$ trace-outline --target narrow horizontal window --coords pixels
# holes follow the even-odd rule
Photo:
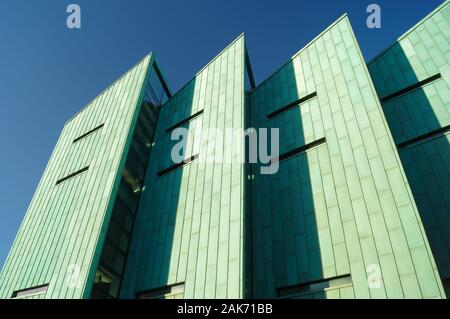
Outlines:
[[[164,287],[158,288],[153,289],[142,292],[137,293],[137,298],[140,299],[154,299],[163,298],[168,295],[175,295],[184,293],[184,283],[178,283],[180,284],[169,285]]]
[[[42,294],[47,292],[48,288],[49,285],[47,284],[43,285],[42,285],[24,289],[20,290],[14,291],[11,298],[23,298],[31,295]]]
[[[414,144],[420,143],[440,136],[450,131],[450,125],[441,128],[427,133],[416,137],[406,141],[398,144],[397,146],[399,150],[401,150],[405,148]]]
[[[383,103],[387,102],[395,98],[408,93],[421,87],[436,80],[441,78],[441,74],[439,73],[437,74],[432,76],[426,79],[406,87],[398,91],[384,97],[380,98],[380,101]]]
[[[91,134],[104,127],[104,123],[103,123],[89,131],[85,133],[73,140],[73,143],[75,143]]]
[[[278,161],[280,162],[290,158],[298,155],[310,149],[320,145],[326,143],[326,138],[324,137],[322,138],[310,143],[294,149],[282,154],[278,157]],[[272,160],[276,162],[276,158]]]
[[[318,93],[314,92],[285,106],[275,111],[268,114],[267,113],[267,118],[270,119],[295,107],[300,105],[300,104],[304,103],[313,98],[317,96],[317,94]]]
[[[89,166],[87,166],[83,168],[60,179],[56,182],[56,186],[57,185],[63,182],[76,176],[81,174],[89,169]]]
[[[332,289],[340,288],[350,286],[352,283],[351,275],[349,274],[339,276],[310,282],[301,284],[278,288],[277,291],[279,297],[283,297],[301,294],[306,294],[320,292]]]
[[[176,128],[181,126],[189,122],[193,119],[197,117],[203,113],[203,110],[200,111],[177,123],[173,125],[166,129],[166,132],[169,132]]]
[[[158,172],[158,176],[161,176],[169,173],[178,168],[190,163],[198,158],[198,155],[194,155],[186,159],[179,163],[177,163],[169,167]]]

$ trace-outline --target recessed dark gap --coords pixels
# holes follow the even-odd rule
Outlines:
[[[250,86],[250,90],[254,90],[256,87],[252,70],[248,53],[247,49],[245,49],[245,61],[246,75],[248,79]]]
[[[384,103],[389,101],[395,98],[410,92],[419,88],[423,86],[440,78],[441,78],[441,74],[439,73],[437,74],[432,76],[426,79],[406,87],[398,91],[384,97],[380,98],[381,103]]]
[[[158,172],[158,176],[161,176],[167,174],[176,169],[180,167],[190,163],[198,158],[198,154],[197,154],[186,159],[179,163],[177,163],[169,167]]]
[[[100,261],[99,266],[109,272],[113,275],[117,277],[119,277],[122,275],[116,271],[112,266],[107,263],[103,261]]]
[[[351,274],[345,274],[347,275],[342,275],[330,278],[322,279],[300,284],[277,288],[277,293],[279,297],[284,297],[297,294],[313,293],[318,292],[322,292],[326,289],[335,287],[351,285],[352,283]]]
[[[166,132],[169,132],[176,128],[181,126],[189,122],[193,119],[202,114],[203,112],[203,110],[200,110],[200,111],[192,115],[187,118],[186,118],[175,124],[166,129]]]
[[[89,166],[87,166],[83,168],[62,178],[57,181],[55,185],[57,185],[61,183],[78,175],[88,170],[89,168]]]
[[[98,126],[87,132],[73,140],[73,143],[75,143],[91,134],[100,129],[104,127],[104,123],[103,123]]]
[[[157,64],[155,63],[154,62],[153,66],[156,74],[158,78],[161,83],[164,90],[168,98],[171,98],[172,96],[168,87],[164,80],[161,72]]]
[[[443,284],[444,290],[448,290],[450,287],[450,278],[444,278],[443,280],[442,278],[442,282]]]
[[[450,131],[450,125],[441,128],[427,133],[416,137],[406,141],[398,144],[397,146],[399,150],[401,150],[413,144],[423,142],[426,140],[434,138],[444,134]]]
[[[174,290],[179,290],[184,289],[184,281],[183,283],[179,283],[157,288],[152,289],[141,292],[136,293],[136,297],[139,299],[147,299],[160,298],[165,296],[166,295],[174,292]]]
[[[278,161],[280,162],[300,154],[312,148],[320,145],[326,143],[326,138],[324,137],[305,145],[299,147],[282,154],[278,157]],[[276,162],[276,158],[272,160]]]
[[[267,118],[270,119],[293,108],[317,96],[317,92],[314,92],[310,94],[291,103],[275,111],[268,114],[267,113]]]

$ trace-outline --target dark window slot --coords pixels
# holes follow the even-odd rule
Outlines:
[[[404,142],[398,144],[397,146],[399,150],[401,150],[413,144],[424,142],[427,140],[437,137],[441,136],[450,131],[450,125],[441,128],[427,133],[416,137]]]
[[[184,289],[184,283],[177,283],[179,284],[174,284],[163,287],[156,288],[140,292],[136,294],[138,299],[152,299],[161,298],[169,294],[180,293],[185,290]]]
[[[178,168],[183,166],[192,162],[198,158],[198,155],[194,155],[186,159],[179,163],[177,163],[169,167],[158,172],[158,176],[162,176],[171,172],[177,169]]]
[[[173,125],[166,129],[166,132],[169,132],[176,128],[181,126],[189,122],[193,119],[197,117],[203,113],[203,110],[202,110],[198,112],[179,122]]]
[[[300,105],[300,104],[304,103],[313,98],[317,96],[317,92],[314,92],[304,97],[285,106],[275,111],[268,114],[267,113],[267,118],[270,119],[295,107]]]
[[[326,138],[324,137],[322,138],[310,143],[294,149],[283,154],[278,157],[279,162],[283,161],[307,151],[308,150],[312,148],[320,145],[326,143]],[[274,161],[278,160],[277,159],[276,157],[273,161]]]
[[[18,290],[13,292],[11,298],[21,298],[26,297],[32,295],[46,293],[48,289],[49,284],[43,284],[45,285],[41,285],[29,288]]]
[[[437,74],[432,76],[426,79],[406,87],[398,91],[384,97],[380,98],[381,103],[384,103],[389,101],[395,98],[410,92],[436,80],[441,78],[441,74],[439,73]]]
[[[80,174],[81,174],[89,169],[89,166],[87,166],[69,175],[58,180],[55,185],[57,185],[76,176]]]
[[[73,140],[73,143],[75,143],[91,134],[104,127],[104,123],[102,124],[101,124],[93,129],[87,132]]]
[[[352,284],[351,274],[347,274],[330,278],[313,281],[296,285],[289,286],[285,287],[277,288],[277,293],[279,297],[283,297],[295,295],[300,294],[306,294],[325,291],[325,289],[329,289],[336,288],[344,286],[348,286]]]

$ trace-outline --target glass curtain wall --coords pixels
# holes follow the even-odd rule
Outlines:
[[[134,132],[113,210],[95,278],[91,298],[102,299],[117,298],[119,294],[122,275],[123,274],[135,217],[148,163],[149,154],[153,139],[159,107],[168,99],[168,93],[163,85],[159,71],[153,64],[145,92],[143,103]]]

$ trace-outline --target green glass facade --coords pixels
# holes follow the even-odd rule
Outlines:
[[[365,64],[347,18],[344,16],[308,45],[276,73],[251,93],[252,119],[257,127],[280,127],[280,154],[325,137],[325,142],[305,152],[281,162],[278,174],[256,176],[253,185],[253,270],[254,296],[259,297],[276,297],[284,287],[347,275],[351,275],[351,281],[344,287],[317,292],[316,297],[343,298],[366,298],[441,297],[442,293],[438,276],[408,183]],[[371,264],[379,265],[384,278],[381,289],[368,289],[366,269]],[[269,112],[315,92],[317,96],[291,110],[271,119],[266,119]],[[315,297],[312,293],[305,293],[300,297]]]
[[[244,35],[240,35],[179,90],[172,95],[152,53],[147,56],[66,123],[34,196],[0,275],[0,298],[445,298],[444,288],[450,278],[450,224],[450,149],[449,145],[450,97],[449,0],[442,5],[366,66],[346,14],[341,17],[296,54],[269,78],[255,87]],[[207,163],[197,160],[204,145],[199,133],[209,128],[278,128],[280,138],[279,171],[274,174],[261,174],[261,164],[231,163]],[[174,165],[170,154],[175,142],[170,135],[177,126],[190,130],[184,165]],[[212,146],[230,154],[236,146],[231,142]]]
[[[383,109],[397,147],[412,190],[441,276],[449,294],[450,285],[450,130],[450,3],[446,0],[443,4],[397,40],[399,41],[368,63],[369,69],[379,96],[383,102]],[[411,89],[397,97],[395,93],[406,88]]]
[[[117,206],[122,204],[133,205],[133,199],[127,198],[126,188],[130,188],[128,180],[138,179],[143,173],[138,160],[133,161],[130,166],[128,159],[134,156],[142,156],[137,136],[142,129],[145,140],[150,140],[152,133],[151,114],[149,123],[143,124],[147,113],[155,113],[154,109],[160,101],[155,93],[150,94],[155,71],[153,54],[150,54],[119,79],[66,123],[20,228],[4,266],[0,278],[0,298],[9,298],[24,289],[47,285],[45,293],[30,294],[27,298],[90,298],[94,281],[98,278],[97,269],[105,264],[121,272],[122,265],[117,250],[111,252],[110,237],[119,215],[123,215],[120,224],[121,230],[131,226],[124,220],[131,217],[125,212],[117,213]],[[124,231],[120,231],[114,240],[120,242]],[[150,126],[145,131],[141,128],[146,125]],[[111,285],[121,285],[113,281]]]
[[[245,176],[243,163],[215,164],[193,162],[162,176],[157,173],[171,166],[171,149],[174,143],[167,129],[194,114],[202,113],[184,125],[194,132],[210,127],[224,128],[235,127],[244,127],[245,90],[244,85],[245,49],[244,37],[240,36],[206,66],[162,107],[160,111],[145,189],[141,196],[141,201],[130,251],[124,285],[121,296],[125,298],[132,298],[141,292],[170,285],[180,284],[184,298],[244,298],[244,292],[244,186]],[[201,141],[193,134],[185,153],[186,158],[198,155]]]

